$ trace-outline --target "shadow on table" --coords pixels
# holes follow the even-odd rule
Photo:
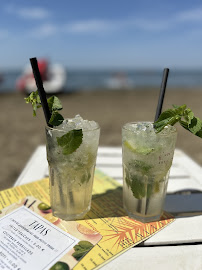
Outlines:
[[[122,191],[122,187],[118,187],[115,189],[109,190],[105,193],[97,195],[93,195],[92,200],[91,206],[91,210],[89,211],[85,217],[85,219],[89,219],[89,218],[93,219],[98,218],[120,217],[127,216],[127,214],[123,208]]]
[[[123,195],[122,187],[118,187],[115,189],[109,190],[105,193],[97,195],[93,195],[92,200],[91,209],[87,214],[84,219],[108,218],[113,217],[123,217],[128,216],[124,209],[123,208]],[[161,220],[172,219],[173,217],[174,216],[166,212],[165,211],[161,217]]]

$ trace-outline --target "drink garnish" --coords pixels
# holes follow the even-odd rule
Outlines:
[[[61,137],[57,137],[57,141],[59,146],[63,147],[63,154],[66,155],[72,154],[81,145],[83,137],[83,134],[82,129],[75,129],[66,133],[66,134]],[[47,99],[48,106],[51,114],[51,117],[48,123],[54,126],[58,126],[62,123],[64,119],[62,115],[57,111],[59,111],[63,109],[61,102],[56,96],[52,96]],[[33,116],[36,116],[36,113],[37,109],[42,107],[40,97],[38,93],[38,91],[35,91],[30,94],[27,98],[25,98],[26,103],[30,103],[32,105],[33,111]]]
[[[157,133],[161,132],[164,128],[165,126],[170,125],[172,126],[178,122],[181,126],[195,135],[202,138],[202,122],[199,118],[194,116],[194,114],[190,108],[189,107],[188,109],[186,105],[179,106],[173,105],[173,109],[169,109],[163,112],[159,117],[154,123],[154,127]]]
[[[38,108],[42,107],[40,97],[38,93],[38,91],[36,91],[32,92],[27,98],[24,98],[26,103],[28,104],[29,102],[32,106],[33,110],[33,116],[36,116],[36,112]]]
[[[153,167],[141,161],[135,160],[131,160],[130,166],[135,171],[135,175],[130,173],[130,175],[127,169],[125,169],[125,178],[127,186],[130,187],[133,194],[135,198],[140,199],[146,196],[148,199],[152,193],[158,192],[160,183],[165,176],[165,173],[159,175],[155,180],[152,185],[152,181],[149,181],[150,175],[150,170]],[[169,109],[163,112],[159,117],[154,123],[154,128],[157,133],[161,132],[168,124],[172,126],[179,122],[181,126],[193,134],[202,138],[202,122],[199,118],[194,116],[192,110],[185,105],[179,106],[173,105],[173,109]],[[151,148],[136,148],[129,143],[131,142],[125,141],[124,146],[131,151],[136,154],[147,155],[153,152]],[[170,163],[167,169],[169,169],[172,163]]]
[[[59,99],[55,96],[51,96],[51,97],[47,99],[48,105],[51,115],[51,117],[49,121],[49,124],[56,126],[60,125],[63,121],[64,120],[63,116],[57,112],[63,108],[61,103]],[[40,97],[37,90],[36,92],[32,92],[25,100],[26,103],[31,103],[31,104],[33,108],[33,116],[36,116],[36,113],[37,109],[42,107]]]
[[[61,137],[57,137],[57,141],[58,145],[62,147],[63,149],[63,154],[66,155],[73,153],[77,148],[81,145],[83,136],[82,131],[82,129],[78,129],[80,130],[72,130],[67,133]]]
[[[155,150],[154,148],[144,147],[139,147],[141,146],[136,147],[132,146],[130,142],[128,141],[124,141],[124,146],[126,147],[133,152],[137,154],[147,155],[151,153]]]

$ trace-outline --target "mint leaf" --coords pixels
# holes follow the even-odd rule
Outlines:
[[[199,118],[194,116],[194,114],[190,108],[189,107],[188,109],[186,105],[179,106],[173,105],[174,109],[170,109],[166,111],[165,111],[161,114],[156,122],[154,122],[154,128],[156,129],[156,133],[157,133],[163,130],[166,125],[173,125],[179,122],[181,126],[195,135],[201,138],[202,138],[202,122]]]
[[[54,125],[52,126],[57,126],[61,124],[62,123],[64,119],[63,116],[56,111],[54,111],[51,116],[50,121],[49,119],[49,124]]]
[[[182,127],[189,131],[188,124],[188,123],[182,120],[179,121],[179,122]]]
[[[173,125],[177,122],[179,121],[180,117],[179,113],[182,109],[181,107],[174,105],[173,104],[174,109],[169,109],[165,111],[160,115],[158,119],[154,124],[154,128],[155,128],[157,133],[158,133],[163,130],[165,126],[169,125]]]
[[[175,116],[170,117],[161,121],[157,120],[154,124],[154,128],[155,128],[157,133],[158,133],[164,129],[165,127],[165,126],[169,125],[173,125],[178,122],[181,118],[179,115],[175,115]]]
[[[174,109],[169,109],[167,110],[162,113],[161,114],[156,122],[160,122],[169,118],[175,117],[176,115],[176,110]]]
[[[40,108],[41,106],[41,102],[40,97],[38,93],[38,89],[37,91],[33,92],[26,98],[24,98],[26,103],[28,104],[29,102],[32,106],[33,110],[33,116],[36,116],[36,112],[37,108]]]
[[[183,116],[187,106],[185,104],[180,106],[174,105],[173,106],[175,110],[175,113],[179,115],[179,116]]]
[[[194,114],[190,109],[186,109],[184,113],[184,117],[188,124],[190,124],[193,118],[194,118]]]
[[[73,130],[59,138],[57,138],[58,145],[62,147],[63,147],[63,154],[66,155],[73,153],[80,145],[82,142],[83,135],[82,130]],[[63,121],[64,120],[63,116],[59,113],[57,112],[63,108],[61,103],[59,99],[55,96],[51,96],[51,97],[47,99],[49,109],[51,113],[51,117],[49,121],[49,124],[56,126],[60,125]],[[38,93],[38,89],[37,91],[33,92],[28,96],[30,97],[25,98],[25,102],[31,104],[33,108],[33,115],[36,116],[36,109],[42,107],[40,97]],[[86,179],[87,182],[90,179]]]
[[[125,167],[125,180],[128,187],[129,188],[131,183],[130,182],[130,175],[127,169]]]
[[[52,112],[60,110],[63,108],[61,103],[59,99],[55,96],[51,96],[51,97],[47,99],[48,104],[50,112]]]
[[[186,129],[188,130],[195,135],[196,135],[200,137],[200,133],[199,132],[202,128],[202,124],[201,120],[197,117],[195,117],[193,112],[189,108],[184,111],[184,116],[183,114],[185,121],[179,121],[181,125],[182,126]],[[197,134],[198,132],[198,135]]]
[[[138,171],[142,172],[144,174],[149,172],[152,167],[152,166],[140,160],[134,160],[134,161],[130,163],[131,168],[132,167]]]
[[[63,153],[64,155],[68,155],[72,153],[81,145],[83,136],[82,129],[78,129],[80,130],[72,130],[67,133],[61,137],[57,137],[57,139],[58,145],[62,147],[63,149]]]
[[[200,119],[197,117],[193,117],[193,118],[188,126],[189,130],[194,134],[195,134],[200,131],[202,127],[202,123]]]
[[[191,119],[191,115],[189,111],[191,109],[187,110],[186,109],[187,105],[183,105],[179,106],[173,105],[174,109],[169,109],[165,111],[160,115],[158,119],[154,124],[154,128],[155,128],[157,133],[158,133],[163,130],[166,125],[172,125],[172,126],[181,120],[182,117],[185,117],[186,122],[190,117]],[[184,112],[187,111],[187,113]],[[185,116],[186,114],[187,118]]]
[[[145,197],[146,193],[146,188],[145,184],[142,180],[142,177],[140,177],[140,180],[138,176],[134,175],[132,177],[132,181],[130,185],[131,189],[132,192],[135,198],[140,199],[144,197]]]
[[[200,123],[198,121],[201,121],[198,117],[198,120],[197,122],[195,119],[190,125],[187,123],[188,122],[182,121],[179,122],[181,126],[195,135],[201,138],[202,138],[202,124],[201,122],[201,127],[199,130]],[[196,126],[194,126],[194,121],[196,124]],[[198,127],[196,127],[197,125],[198,122]]]
[[[90,179],[91,175],[89,172],[87,175],[85,174],[82,176],[81,181],[82,185],[84,182],[88,182]]]
[[[42,107],[40,97],[38,93],[38,89],[37,91],[33,92],[26,98],[25,97],[25,102],[27,103],[31,103],[31,104],[33,108],[33,115],[36,116],[36,112],[37,108],[38,108]],[[51,96],[51,97],[47,99],[49,109],[51,113],[55,111],[61,110],[63,108],[61,103],[59,99],[55,96]]]
[[[201,138],[202,138],[202,129],[195,134],[195,135]]]

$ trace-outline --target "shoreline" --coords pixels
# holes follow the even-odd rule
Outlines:
[[[124,123],[135,121],[153,121],[158,100],[159,90],[150,89],[152,90],[136,88],[133,90],[111,90],[79,91],[68,93],[62,93],[58,95],[61,100],[64,109],[62,113],[64,117],[72,117],[79,113],[84,119],[94,120],[98,122],[101,128],[100,143],[101,146],[121,146],[121,129]],[[42,110],[39,110],[36,118],[33,118],[31,104],[25,104],[24,98],[24,94],[13,92],[0,93],[0,104],[1,108],[0,121],[1,130],[0,137],[0,162],[1,166],[0,189],[1,190],[12,186],[21,172],[29,158],[38,145],[45,144],[45,137],[44,128],[45,122]],[[197,88],[190,91],[180,88],[168,88],[165,97],[163,110],[171,108],[173,104],[179,105],[186,104],[192,109],[196,117],[202,118],[202,110],[201,105],[202,95],[202,91]],[[178,135],[177,143],[176,147],[182,150],[186,153],[199,164],[202,165],[202,140],[177,125]]]
[[[55,95],[72,94],[81,93],[86,92],[84,93],[107,92],[112,92],[133,91],[159,91],[160,89],[160,83],[159,85],[153,86],[136,86],[122,89],[116,88],[100,88],[102,87],[94,88],[64,88],[64,90],[63,91],[59,93],[55,93]],[[166,92],[169,91],[189,91],[198,92],[202,91],[202,85],[200,86],[193,86],[195,87],[189,86],[167,86],[167,88]],[[10,88],[2,89],[0,87],[0,95],[13,94],[26,95],[25,93],[15,90],[17,89]]]

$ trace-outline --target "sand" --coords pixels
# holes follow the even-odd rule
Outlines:
[[[68,93],[58,95],[62,102],[64,108],[62,114],[66,117],[72,117],[78,113],[87,119],[97,121],[101,127],[100,146],[121,146],[121,128],[124,123],[132,121],[153,121],[155,113],[159,92],[159,90],[136,89],[134,90],[114,90],[110,91],[106,90]],[[45,144],[44,128],[45,122],[42,110],[39,111],[36,118],[33,118],[31,106],[24,103],[24,95],[17,93],[9,93],[5,94],[0,94],[0,106],[1,110],[0,119],[0,125],[1,129],[0,136],[0,190],[11,187],[14,183],[37,146],[41,144]],[[202,118],[202,93],[201,89],[168,89],[165,98],[163,110],[170,108],[174,104],[180,105],[185,104],[192,108],[196,116]],[[178,126],[178,134],[177,147],[181,149],[202,166],[202,140],[183,129],[182,127]]]

